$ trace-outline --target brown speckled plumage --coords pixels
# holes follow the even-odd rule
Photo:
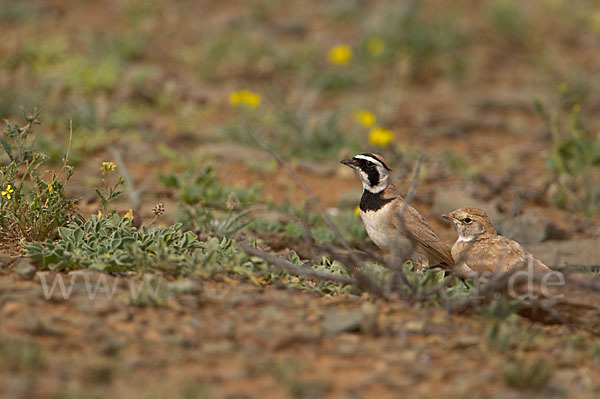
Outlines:
[[[494,273],[508,271],[526,267],[530,265],[538,272],[542,272],[550,270],[547,266],[527,252],[519,243],[497,234],[490,220],[484,211],[478,208],[470,207],[465,207],[442,216],[453,222],[459,235],[458,239],[451,249],[452,255],[458,270],[464,273],[482,273],[489,272]]]

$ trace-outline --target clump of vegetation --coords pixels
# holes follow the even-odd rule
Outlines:
[[[501,371],[504,382],[509,386],[521,389],[529,389],[538,390],[544,388],[548,383],[553,373],[553,369],[550,363],[545,359],[539,358],[528,360],[521,356],[519,356],[514,359],[505,362],[502,366]]]
[[[441,74],[452,79],[460,78],[465,68],[465,58],[460,56],[460,49],[465,45],[466,37],[457,26],[452,16],[448,14],[435,18],[424,16],[420,2],[413,2],[399,11],[397,7],[386,9],[381,26],[386,27],[375,35],[380,38],[390,48],[380,52],[383,60],[405,62],[408,66],[409,78],[419,82],[427,82]]]
[[[535,104],[538,112],[547,124],[552,136],[552,151],[547,160],[547,166],[554,176],[552,183],[555,188],[552,199],[559,206],[578,209],[590,218],[600,209],[600,139],[594,136],[593,132],[586,128],[585,124],[581,117],[581,107],[579,103],[571,105],[573,96],[566,85],[559,85],[558,89],[561,94],[561,102],[558,108],[549,110],[538,100]]]
[[[199,241],[194,233],[182,231],[181,224],[151,230],[145,226],[139,230],[131,225],[131,219],[114,214],[101,218],[95,215],[85,222],[72,222],[68,226],[59,228],[59,239],[54,241],[26,243],[27,255],[36,261],[41,269],[66,270],[85,268],[90,268],[112,272],[156,270],[172,275],[189,274],[198,268],[211,271],[224,257],[233,257],[239,261],[239,251],[232,250],[232,243],[227,240],[203,243]]]
[[[201,169],[189,167],[180,173],[171,172],[170,174],[158,176],[162,183],[167,187],[176,189],[182,204],[178,211],[178,217],[184,229],[201,232],[208,235],[220,237],[230,237],[249,222],[245,219],[249,212],[243,209],[257,201],[257,191],[253,189],[236,188],[220,185],[212,168],[208,166]]]
[[[172,172],[159,175],[159,180],[168,188],[176,189],[179,200],[184,203],[191,206],[200,205],[214,209],[227,210],[227,201],[232,192],[236,196],[241,206],[251,205],[257,201],[258,197],[257,191],[252,189],[237,188],[233,187],[220,185],[216,177],[214,170],[211,166],[205,166],[200,168],[193,166],[189,166],[179,173]]]
[[[494,0],[489,7],[489,16],[493,25],[510,43],[515,45],[522,44],[524,39],[527,35],[525,34],[526,26],[526,21],[519,7],[513,2],[505,0]]]
[[[277,220],[267,220],[260,218],[252,219],[248,225],[248,229],[259,234],[280,232],[297,239],[302,238],[305,234],[309,234],[318,243],[339,244],[338,238],[327,224],[322,216],[317,212],[308,211],[303,207],[284,206],[277,208],[292,219],[286,222],[282,222]],[[331,217],[332,221],[336,224],[346,240],[352,244],[361,244],[365,242],[366,238],[366,231],[360,218],[354,211],[345,211]],[[307,226],[303,226],[303,220],[310,228],[307,232]]]
[[[58,229],[74,218],[76,214],[74,206],[76,200],[65,197],[64,188],[72,174],[72,167],[67,164],[68,158],[68,150],[64,160],[63,167],[59,174],[49,171],[49,178],[44,179],[39,169],[44,163],[47,157],[42,153],[37,151],[30,137],[35,126],[41,123],[39,117],[40,111],[24,115],[26,123],[20,126],[7,120],[0,142],[9,163],[0,167],[0,184],[1,188],[0,207],[0,236],[7,242],[32,241],[38,241],[55,238]]]

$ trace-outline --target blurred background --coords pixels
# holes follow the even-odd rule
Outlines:
[[[520,216],[530,208],[543,208],[544,223],[538,213],[519,222],[518,226],[535,224],[543,230],[526,233],[534,242],[573,234],[596,235],[598,196],[600,81],[600,6],[594,1],[543,0],[531,3],[507,0],[405,1],[365,1],[355,0],[299,2],[272,0],[229,1],[2,1],[0,16],[3,39],[0,43],[0,117],[18,122],[24,112],[41,111],[42,126],[37,130],[37,146],[59,165],[69,141],[69,120],[73,123],[71,162],[76,166],[71,192],[86,199],[79,205],[91,214],[97,207],[89,190],[101,181],[96,165],[115,156],[107,150],[117,148],[135,182],[142,187],[141,213],[146,216],[157,199],[170,202],[169,190],[155,177],[191,164],[211,165],[217,176],[228,184],[257,187],[266,201],[299,203],[306,198],[256,143],[257,136],[299,167],[326,206],[354,207],[361,191],[350,172],[339,167],[338,160],[358,152],[380,151],[394,167],[396,182],[405,182],[420,152],[426,155],[416,202],[430,216],[437,217],[442,210],[474,203],[486,207],[497,220]]]
[[[36,128],[36,147],[48,155],[51,168],[60,169],[72,133],[70,161],[76,169],[66,191],[80,200],[77,207],[85,217],[97,213],[101,205],[93,190],[102,183],[101,162],[116,162],[118,174],[127,173],[126,191],[115,208],[125,211],[133,206],[147,223],[158,200],[165,204],[166,214],[157,224],[195,220],[175,210],[201,203],[227,213],[226,200],[233,191],[254,220],[250,228],[276,250],[302,253],[301,229],[282,214],[298,214],[307,196],[257,141],[267,144],[289,161],[332,214],[343,217],[342,226],[353,242],[369,243],[359,218],[353,213],[361,195],[360,183],[338,160],[363,152],[380,152],[392,167],[394,182],[406,193],[417,158],[424,155],[414,204],[448,243],[455,241],[455,232],[438,215],[469,204],[485,208],[500,232],[517,240],[548,264],[597,264],[600,258],[598,240],[600,173],[600,2],[593,0],[428,0],[416,1],[340,0],[154,1],[138,0],[0,0],[0,117],[23,125],[24,115],[40,110],[42,125]],[[178,317],[181,307],[157,310],[158,317],[144,310],[116,309],[114,303],[80,309],[89,332],[110,315],[122,338],[102,327],[85,348],[116,363],[96,362],[94,356],[84,368],[77,340],[51,341],[71,354],[56,360],[54,376],[34,378],[40,398],[50,391],[63,398],[63,381],[82,372],[79,394],[93,385],[101,397],[108,382],[119,380],[115,392],[161,397],[161,392],[182,392],[189,382],[191,398],[218,386],[238,399],[245,389],[288,393],[294,397],[319,397],[325,392],[342,392],[347,382],[367,371],[351,371],[335,379],[350,354],[374,355],[362,365],[375,373],[392,371],[388,388],[414,386],[431,378],[439,383],[418,385],[418,389],[437,395],[441,386],[471,396],[471,387],[498,380],[493,371],[483,370],[496,355],[475,353],[467,366],[463,352],[478,345],[473,335],[460,336],[448,354],[448,317],[432,312],[436,325],[405,347],[399,347],[397,331],[405,331],[402,316],[394,318],[385,339],[370,340],[364,354],[356,351],[357,335],[346,336],[341,344],[322,343],[335,362],[321,362],[321,346],[303,352],[301,362],[287,334],[270,335],[286,310],[252,307],[258,290],[237,288],[238,279],[203,282],[220,294],[206,299],[204,319],[189,311],[184,324]],[[289,320],[289,329],[318,321],[323,312],[309,294],[297,301],[307,308]],[[580,365],[573,348],[588,350],[574,339],[568,343],[549,341],[543,356],[567,353],[561,364]],[[599,389],[577,373],[564,374],[564,385]],[[23,330],[52,337],[62,335],[40,323],[24,323]],[[457,317],[452,331],[482,331],[475,323]],[[318,241],[336,240],[323,223],[314,229]],[[125,341],[139,352],[122,362],[118,354]],[[287,304],[289,291],[274,291],[269,300]],[[319,337],[294,330],[294,338],[320,344]],[[426,331],[422,322],[406,319],[411,331]],[[162,379],[168,367],[174,386],[164,388]],[[224,304],[229,320],[207,305]],[[364,397],[376,397],[378,391],[365,382]],[[296,381],[297,375],[319,369],[318,376]],[[396,317],[414,310],[394,303]],[[10,391],[28,393],[17,378]],[[289,351],[284,360],[263,349]],[[187,361],[190,374],[182,375],[178,360]],[[146,342],[162,344],[148,357]],[[78,317],[57,306],[70,323]],[[381,364],[390,348],[402,350]],[[431,357],[442,362],[436,371],[429,367]],[[196,355],[191,346],[208,361],[199,365]],[[257,374],[269,377],[258,389]],[[448,370],[461,374],[448,381]],[[247,326],[259,319],[256,331]],[[547,330],[560,340],[560,331]],[[418,365],[410,379],[404,375]],[[79,338],[79,324],[71,330]],[[510,376],[525,374],[518,368]]]
[[[193,162],[212,164],[218,177],[233,185],[257,185],[268,202],[298,202],[305,198],[285,173],[281,174],[273,160],[258,150],[257,136],[309,174],[322,201],[329,206],[349,205],[359,189],[349,172],[339,169],[337,161],[358,152],[378,151],[394,166],[396,181],[404,181],[420,152],[427,156],[416,201],[425,209],[435,204],[435,193],[450,188],[458,206],[474,200],[510,217],[521,215],[528,207],[541,208],[555,220],[558,237],[570,232],[593,234],[598,207],[599,124],[600,6],[594,1],[547,0],[532,2],[501,0],[477,1],[361,1],[357,0],[298,2],[272,0],[230,1],[2,1],[0,16],[3,39],[0,44],[0,117],[19,122],[24,111],[42,110],[36,145],[59,165],[69,139],[69,119],[73,122],[71,161],[76,167],[72,193],[83,197],[101,179],[96,170],[100,161],[112,158],[107,149],[117,147],[135,181],[144,187],[142,214],[147,213],[157,197],[168,201],[170,196],[155,176],[181,167],[181,155]],[[433,215],[455,203],[436,206]],[[266,178],[275,182],[271,185],[261,185]]]

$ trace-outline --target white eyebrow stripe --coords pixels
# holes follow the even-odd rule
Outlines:
[[[373,157],[365,155],[357,155],[353,158],[360,159],[370,161],[379,165],[383,167],[383,165],[380,161]]]

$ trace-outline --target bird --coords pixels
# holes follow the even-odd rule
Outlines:
[[[449,268],[453,265],[453,261],[449,245],[441,240],[419,212],[413,207],[407,204],[390,180],[390,174],[391,170],[381,155],[372,153],[363,153],[339,162],[354,169],[363,186],[363,191],[359,206],[361,218],[371,241],[388,256],[401,256],[403,261],[411,260],[415,268],[423,270],[438,265],[442,267]],[[403,214],[403,224],[400,218]]]
[[[517,242],[498,234],[488,216],[482,209],[474,207],[464,207],[441,216],[452,222],[457,230],[458,237],[451,249],[451,253],[456,266],[456,270],[468,276],[481,275],[485,273],[493,274],[512,271],[527,267],[532,267],[534,272],[544,273],[552,269],[528,252]]]

